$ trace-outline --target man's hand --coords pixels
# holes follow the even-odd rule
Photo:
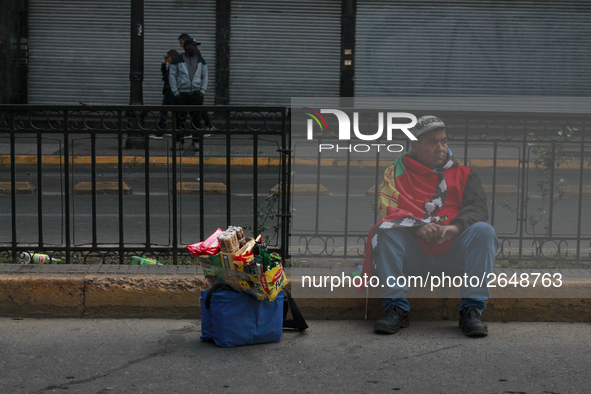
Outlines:
[[[440,230],[440,226],[434,223],[429,223],[425,225],[420,227],[416,232],[417,237],[422,238],[430,242],[431,240],[436,239],[438,238]]]
[[[452,239],[456,236],[460,234],[461,230],[461,224],[457,224],[442,226],[435,223],[429,223],[419,228],[416,232],[416,236],[426,240],[430,243],[434,239],[438,245],[448,241]]]
[[[452,224],[454,225],[440,226],[439,227],[439,232],[437,240],[437,244],[441,244],[450,240],[460,234],[461,230],[460,226],[462,225],[460,224]]]

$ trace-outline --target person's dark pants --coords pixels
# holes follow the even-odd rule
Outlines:
[[[176,119],[177,127],[189,129],[199,129],[202,116],[207,127],[211,126],[211,121],[207,112],[205,111],[190,111],[190,115],[192,120],[192,127],[188,127],[186,124],[187,111],[176,112]],[[190,93],[180,93],[175,99],[175,105],[203,105],[204,97],[200,92],[192,92]],[[179,141],[184,141],[184,135]],[[193,139],[194,142],[198,142],[198,139]]]
[[[494,229],[490,224],[483,222],[477,222],[462,232],[448,251],[440,255],[432,256],[425,254],[419,245],[417,237],[405,228],[396,228],[383,232],[381,238],[373,252],[373,257],[378,265],[378,272],[380,283],[387,283],[387,277],[394,277],[416,275],[424,276],[428,271],[432,274],[439,274],[443,271],[448,275],[486,277],[493,269],[495,255],[499,245]],[[485,285],[478,287],[461,287],[459,293],[462,298],[459,310],[469,306],[475,306],[481,313],[485,306],[490,294],[489,288]],[[384,309],[393,304],[409,312],[410,305],[406,296],[409,289],[409,285],[399,286],[392,281],[393,286],[385,286],[382,301]]]
[[[175,104],[175,100],[174,95],[170,92],[165,92],[167,93],[163,93],[163,98],[161,106],[162,105],[173,105]],[[164,130],[167,117],[167,111],[161,111],[160,119],[158,125],[159,130]]]

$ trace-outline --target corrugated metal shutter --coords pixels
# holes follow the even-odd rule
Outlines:
[[[288,2],[232,0],[231,16],[230,71],[230,103],[234,105],[290,105],[290,97],[338,96],[340,91],[341,1],[333,0],[303,1]]]
[[[85,1],[69,0],[29,0],[29,87],[28,92],[30,104],[76,104],[80,101],[95,104],[129,104],[129,72],[130,1],[121,0]]]
[[[131,6],[130,1],[116,0],[90,1],[54,0],[30,0],[29,25],[29,104],[76,104],[80,101],[95,104],[128,104],[130,91],[129,73],[130,65],[130,20]],[[168,50],[175,49],[182,54],[177,38],[181,33],[186,32],[201,42],[200,50],[208,65],[209,76],[205,104],[214,104],[215,87],[215,0],[182,2],[171,0],[166,1],[146,0],[144,6],[144,76],[143,89],[144,105],[158,105],[162,103],[161,59]]]
[[[143,85],[144,101],[145,105],[160,105],[162,101],[162,91],[163,83],[160,69],[163,56],[171,49],[177,50],[180,54],[184,52],[178,42],[178,36],[182,33],[187,33],[203,44],[198,47],[208,66],[208,85],[204,104],[213,106],[215,95],[215,63],[216,1],[212,0],[201,1],[155,0],[145,0],[144,11],[145,39],[144,44],[144,81]]]
[[[373,1],[357,2],[355,96],[424,96],[504,95],[565,96],[591,96],[591,80],[588,73],[591,60],[591,5],[580,2],[480,2],[444,3]]]

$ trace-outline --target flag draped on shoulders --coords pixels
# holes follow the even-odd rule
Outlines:
[[[381,234],[394,228],[404,228],[419,227],[429,223],[435,223],[446,226],[459,212],[463,207],[462,198],[467,179],[471,169],[460,165],[453,157],[452,152],[448,149],[447,159],[443,166],[433,169],[428,168],[417,161],[414,152],[410,151],[398,157],[393,164],[386,169],[383,180],[378,190],[378,209],[382,218],[371,230],[367,238],[363,270],[363,274],[371,275],[372,268],[376,269],[376,262],[372,257],[373,251],[379,243]],[[418,242],[425,253],[429,255],[437,255],[446,252],[455,241],[455,238],[442,244],[427,241],[419,238]]]

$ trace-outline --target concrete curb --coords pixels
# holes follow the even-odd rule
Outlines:
[[[209,288],[204,278],[192,276],[186,277],[154,275],[121,275],[113,276],[97,275],[25,274],[0,274],[0,315],[5,316],[81,317],[172,317],[195,318],[200,317],[199,300],[199,291]]]
[[[326,187],[322,185],[310,184],[292,184],[291,195],[308,196],[316,196],[317,194],[320,196],[329,196],[329,191]],[[276,184],[270,191],[269,194],[281,194],[280,184]]]
[[[222,183],[208,182],[204,182],[204,189],[203,191],[205,195],[224,195],[227,193],[227,189],[226,185]],[[177,192],[185,194],[200,194],[200,182],[177,182]]]
[[[202,275],[122,274],[92,274],[6,273],[0,275],[0,316],[81,317],[107,317],[200,318],[200,291],[209,288]],[[591,322],[591,298],[492,298],[483,314],[486,321],[552,321]],[[382,313],[380,300],[359,298],[298,298],[297,303],[306,318],[312,320],[339,319],[378,319]],[[458,318],[458,298],[422,299],[411,299],[413,320],[454,320]]]
[[[96,194],[99,195],[107,194],[108,195],[119,195],[119,182],[96,182]],[[74,188],[74,194],[79,195],[92,195],[92,182],[81,182],[76,184]],[[133,190],[126,182],[122,182],[122,190],[124,195],[132,194]]]
[[[37,188],[29,182],[15,182],[15,194],[36,194]],[[0,194],[12,194],[12,187],[11,182],[0,182]]]

